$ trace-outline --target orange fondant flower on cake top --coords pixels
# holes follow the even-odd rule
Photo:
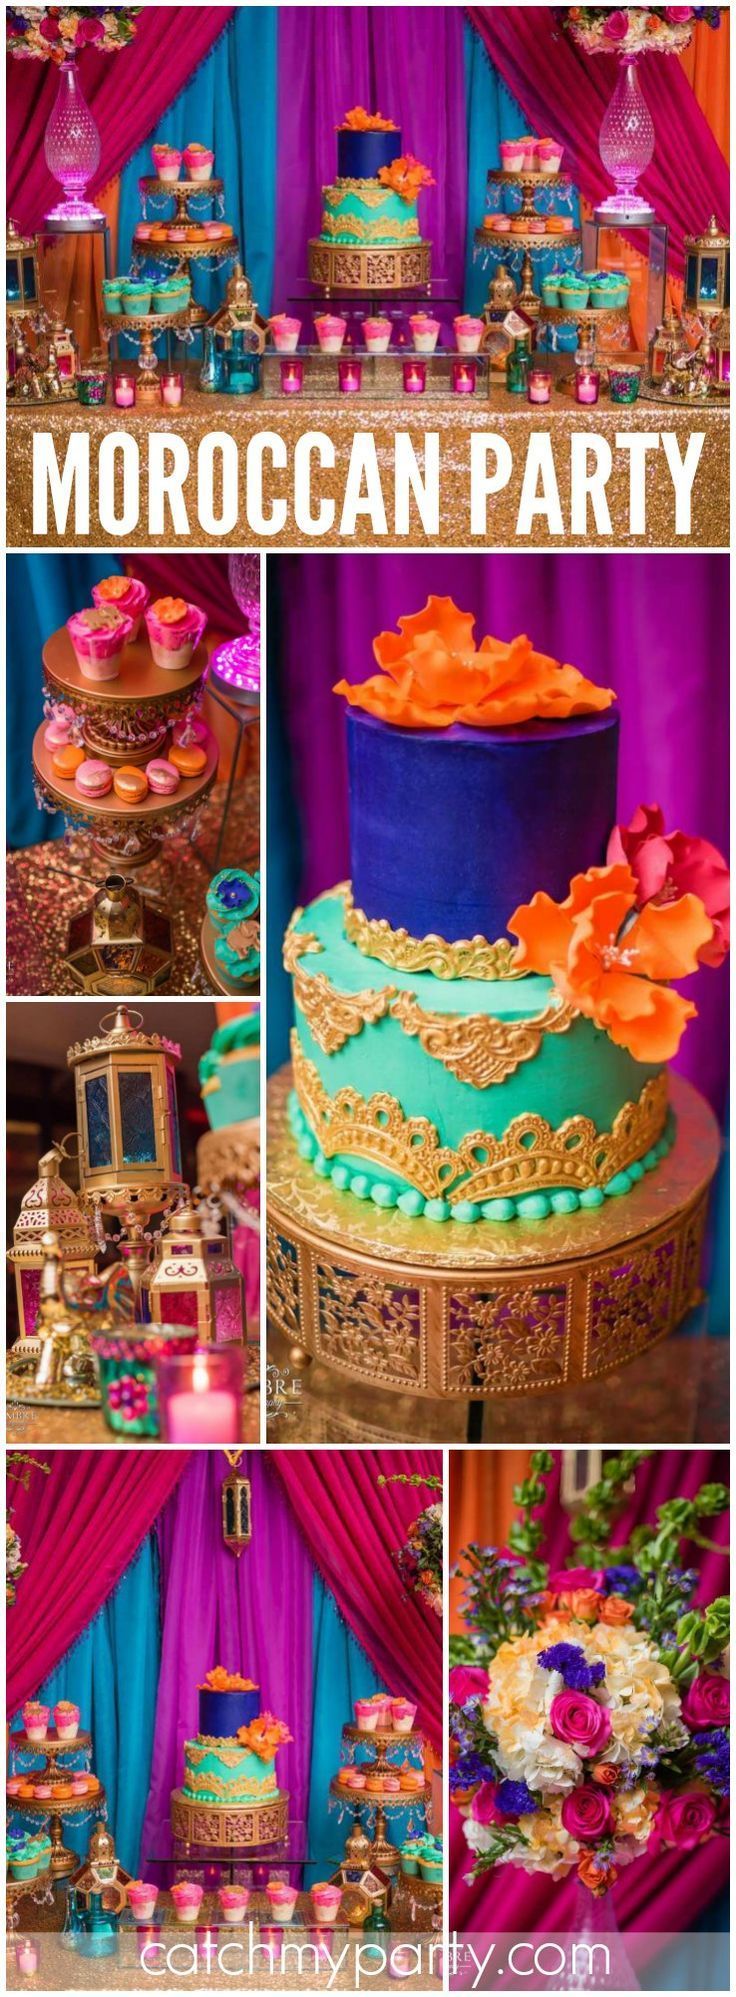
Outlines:
[[[370,115],[362,106],[356,106],[347,112],[341,124],[337,129],[345,129],[361,131],[373,130],[390,131],[397,129],[394,121],[383,117],[379,112]]]
[[[217,1691],[248,1690],[258,1690],[255,1682],[236,1674],[229,1673],[224,1667],[218,1666],[208,1672],[204,1681],[197,1689]]]
[[[518,968],[549,975],[559,992],[641,1062],[664,1063],[676,1053],[686,1021],[696,1013],[696,1007],[670,988],[669,982],[696,971],[703,948],[713,937],[713,924],[698,896],[690,893],[666,904],[640,907],[636,877],[626,864],[589,869],[573,879],[568,897],[560,905],[542,891],[515,910],[507,926],[520,941],[515,960]]]
[[[271,1713],[262,1713],[256,1720],[238,1730],[237,1738],[241,1745],[265,1762],[273,1760],[279,1747],[292,1743],[293,1738],[286,1724],[278,1720]]]
[[[394,160],[388,165],[380,168],[377,176],[381,184],[397,194],[406,202],[413,202],[424,187],[432,186],[436,184],[431,171],[411,155],[405,154]]]
[[[524,635],[506,643],[486,636],[477,650],[473,638],[475,618],[459,610],[450,597],[430,597],[423,611],[399,619],[399,633],[385,632],[375,639],[373,650],[383,673],[353,687],[343,680],[333,690],[387,723],[409,728],[445,728],[455,723],[486,728],[514,725],[533,719],[568,719],[571,715],[605,709],[614,699],[613,693],[590,682],[577,670],[536,651]]]

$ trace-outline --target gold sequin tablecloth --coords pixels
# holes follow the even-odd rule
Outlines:
[[[63,961],[69,920],[91,900],[92,884],[100,885],[105,873],[104,863],[93,853],[90,835],[81,833],[7,854],[7,991],[14,996],[67,996],[79,990]],[[155,859],[140,872],[140,886],[156,895],[171,917],[175,959],[167,989],[178,996],[211,996],[213,991],[200,957],[200,938],[205,902],[225,796],[225,785],[217,785],[205,807],[195,844],[174,830]],[[256,772],[235,788],[229,814],[221,863],[256,867],[259,847],[259,786]]]
[[[7,538],[10,547],[186,547],[432,546],[457,547],[630,546],[639,548],[676,546],[729,547],[729,407],[680,407],[641,400],[632,407],[618,407],[603,399],[594,409],[582,409],[556,390],[550,407],[529,407],[494,382],[490,399],[480,385],[473,398],[443,393],[347,396],[318,387],[297,398],[259,392],[245,399],[200,393],[191,379],[180,411],[157,414],[65,404],[9,409],[7,424]],[[61,534],[53,522],[47,535],[33,535],[32,437],[41,428],[52,435],[58,465],[63,465],[70,435],[84,430],[90,437],[90,532],[76,532],[73,506]],[[630,461],[628,449],[616,449],[618,435],[673,433],[682,459],[692,431],[705,433],[693,487],[691,532],[675,534],[674,489],[661,444],[645,456],[646,532],[630,529]],[[438,433],[440,457],[440,534],[426,534],[412,505],[409,533],[397,533],[394,515],[394,457],[396,432],[407,432],[421,461],[425,432]],[[136,439],[140,455],[140,508],[137,528],[123,537],[100,526],[98,518],[98,449],[104,437],[117,429]],[[198,521],[198,448],[213,430],[233,436],[238,447],[238,519],[234,527],[208,534]],[[573,432],[601,438],[610,445],[613,461],[606,489],[612,532],[599,535],[589,511],[588,532],[572,533],[570,515],[571,479],[570,439]],[[148,438],[152,430],[175,432],[189,447],[189,469],[183,488],[188,528],[177,534],[167,507],[163,534],[149,526]],[[535,516],[528,535],[517,535],[517,518],[529,442],[534,431],[550,433],[564,532],[551,535],[546,520]],[[349,534],[340,535],[340,521],[351,449],[356,431],[373,432],[388,530],[384,535],[361,513]],[[508,484],[488,501],[487,533],[470,533],[470,436],[479,430],[497,436],[511,447],[513,466]],[[326,433],[335,448],[335,467],[321,469],[313,459],[313,511],[322,499],[335,501],[334,525],[316,535],[297,525],[294,510],[294,448],[304,432]],[[263,507],[267,518],[275,501],[286,501],[284,521],[275,533],[260,530],[248,487],[246,451],[252,436],[268,431],[285,446],[286,467],[274,471],[270,455],[263,460]],[[116,452],[115,477],[117,511],[122,510],[122,468]],[[221,503],[221,463],[215,459],[214,515]]]

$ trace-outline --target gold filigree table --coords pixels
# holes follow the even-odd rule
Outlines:
[[[171,1797],[171,1825],[173,1838],[184,1850],[193,1845],[203,1845],[221,1849],[284,1843],[288,1836],[288,1792],[279,1791],[267,1799],[256,1799],[246,1804],[217,1804],[204,1802],[190,1797],[182,1790],[174,1790]]]
[[[670,1077],[678,1133],[669,1155],[621,1201],[610,1199],[598,1210],[548,1218],[543,1224],[482,1222],[466,1227],[419,1222],[364,1204],[319,1179],[299,1156],[285,1116],[291,1075],[284,1069],[270,1084],[268,1162],[268,1309],[270,1322],[288,1343],[296,1369],[314,1360],[346,1382],[407,1396],[472,1403],[594,1384],[644,1353],[678,1325],[700,1297],[700,1265],[709,1186],[717,1165],[721,1143],[715,1117],[701,1097],[682,1077]]]

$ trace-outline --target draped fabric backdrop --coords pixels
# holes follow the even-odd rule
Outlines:
[[[568,1932],[575,1903],[575,1878],[557,1883],[542,1876],[531,1877],[509,1866],[470,1887],[464,1881],[469,1856],[456,1811],[451,1810],[450,1865],[451,1893],[450,1924],[459,1931],[537,1933],[541,1931]],[[625,1868],[613,1892],[619,1925],[659,1935],[675,1934],[691,1926],[728,1879],[728,1841],[718,1837],[688,1855],[675,1850]],[[693,1497],[701,1483],[730,1480],[728,1452],[655,1451],[636,1472],[635,1491],[615,1527],[615,1544],[623,1544],[636,1524],[653,1520],[657,1507],[668,1500]],[[729,1589],[728,1520],[726,1515],[710,1523],[708,1535],[723,1549],[721,1553],[703,1553],[688,1545],[687,1564],[699,1569],[700,1579],[696,1600],[702,1604]],[[544,1528],[543,1551],[553,1569],[564,1565],[570,1554],[569,1520],[559,1503],[559,1465],[549,1484],[548,1499],[540,1515]],[[483,1544],[494,1543],[498,1524],[490,1513],[476,1528]],[[469,1482],[475,1476],[475,1459],[465,1454]],[[451,1557],[460,1550],[451,1526]]]

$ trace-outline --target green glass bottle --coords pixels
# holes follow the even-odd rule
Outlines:
[[[508,392],[526,395],[529,366],[529,350],[526,336],[516,336],[513,347],[506,360],[506,387]]]

